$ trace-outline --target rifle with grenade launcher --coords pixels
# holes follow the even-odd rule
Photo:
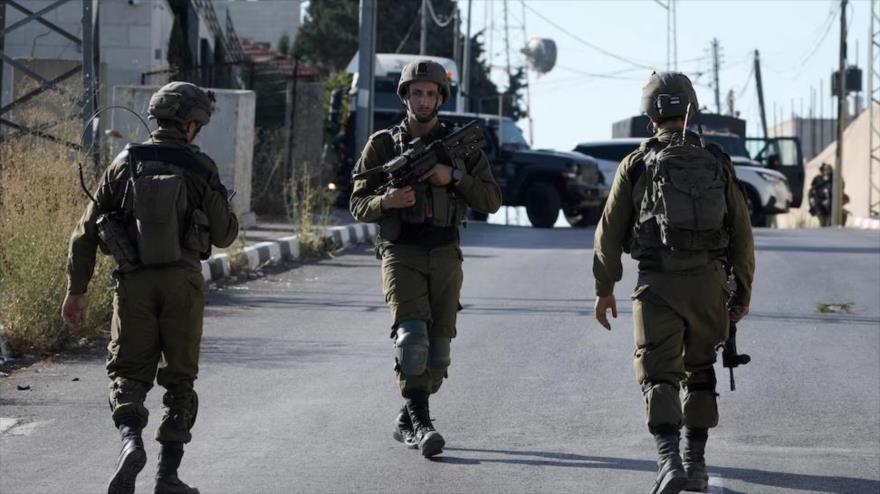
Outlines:
[[[405,187],[417,183],[421,177],[439,163],[447,164],[456,167],[460,167],[467,157],[480,150],[485,144],[485,137],[478,121],[474,120],[441,139],[425,145],[421,138],[417,138],[412,141],[408,150],[383,165],[353,175],[354,180],[365,179],[373,175],[381,173],[387,179],[373,191],[375,195],[383,195],[388,189]]]

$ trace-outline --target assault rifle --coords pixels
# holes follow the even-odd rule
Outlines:
[[[432,169],[436,164],[441,163],[456,166],[456,162],[464,161],[469,155],[480,150],[485,143],[485,137],[478,121],[474,120],[445,137],[425,146],[421,138],[414,139],[410,144],[411,148],[383,165],[353,175],[354,180],[364,179],[375,174],[383,174],[386,178],[385,182],[374,190],[374,195],[382,195],[390,188],[402,188],[414,184],[419,181],[420,177]]]
[[[733,369],[741,365],[745,365],[749,363],[752,358],[746,354],[739,354],[737,349],[736,340],[737,327],[736,322],[730,321],[729,338],[723,343],[722,356],[723,367],[729,368],[730,388],[731,392],[735,390],[735,382]]]

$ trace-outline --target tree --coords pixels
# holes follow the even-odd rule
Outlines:
[[[284,55],[288,55],[290,48],[290,39],[287,34],[283,34],[280,38],[277,44],[277,51]]]
[[[305,18],[294,41],[292,50],[295,56],[317,67],[325,77],[336,71],[344,70],[357,51],[359,22],[359,0],[311,0],[308,6]],[[420,1],[377,0],[377,53],[418,53],[420,41]],[[497,101],[498,89],[490,77],[490,71],[483,57],[485,50],[479,32],[472,37],[471,54],[471,111],[478,111],[481,107],[484,112],[497,113]],[[427,51],[429,55],[453,58],[454,22],[441,28],[429,19],[427,38]],[[515,119],[525,114],[519,93],[524,86],[524,74],[521,70],[510,77],[503,113]],[[451,16],[457,6],[453,0],[431,0],[434,11],[441,17]],[[463,47],[464,36],[459,40]]]
[[[311,0],[307,8],[305,18],[296,36],[293,46],[293,56],[318,68],[325,76],[331,73],[345,68],[357,49],[358,41],[358,12],[359,6],[357,0]]]

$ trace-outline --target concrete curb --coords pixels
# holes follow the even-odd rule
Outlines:
[[[874,230],[880,230],[880,219],[876,218],[855,217],[853,220],[852,225],[856,228]]]
[[[201,263],[202,267],[202,274],[206,282],[216,281],[230,277],[236,273],[234,267],[240,266],[239,271],[255,271],[261,266],[268,264],[276,265],[286,261],[295,261],[301,258],[300,242],[298,234],[264,242],[245,247],[241,252],[235,255],[239,257],[235,260],[228,253],[218,254]],[[374,240],[378,232],[377,224],[370,224],[356,223],[342,226],[327,227],[324,232],[325,246],[326,250],[336,250],[356,244]]]

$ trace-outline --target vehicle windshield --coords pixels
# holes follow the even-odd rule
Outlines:
[[[490,120],[492,126],[496,129],[498,129],[499,140],[501,141],[502,146],[515,149],[529,149],[530,147],[528,143],[524,137],[523,132],[512,119],[507,118],[501,119],[501,128],[499,129],[498,123],[499,119],[494,119]]]
[[[750,159],[752,158],[746,147],[745,140],[738,136],[730,135],[726,135],[704,134],[703,137],[705,142],[715,143],[723,148],[724,152],[733,157],[744,157]]]

